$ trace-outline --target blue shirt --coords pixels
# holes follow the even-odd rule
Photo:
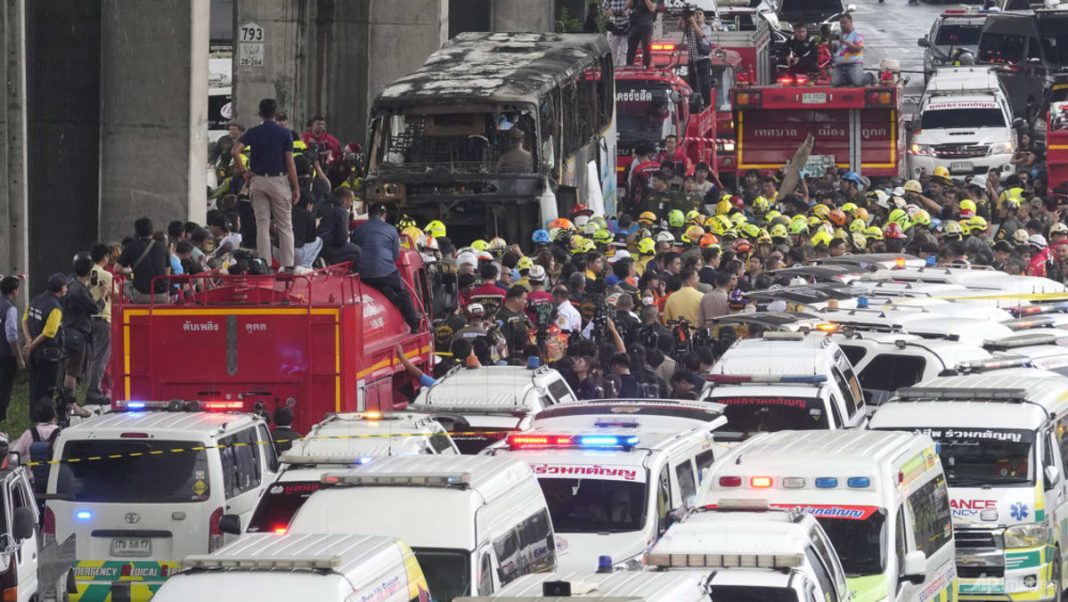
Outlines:
[[[399,237],[397,229],[383,220],[372,216],[368,221],[355,229],[352,234],[352,240],[360,249],[357,270],[362,277],[369,278],[382,278],[397,272],[396,262],[399,256]]]
[[[276,175],[286,173],[285,153],[293,151],[293,140],[291,131],[278,125],[273,121],[265,121],[261,125],[250,128],[240,137],[239,142],[250,147],[250,169],[254,174],[263,175]]]

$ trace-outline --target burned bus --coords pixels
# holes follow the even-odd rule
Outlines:
[[[420,223],[439,218],[449,227],[450,237],[460,243],[499,235],[510,241],[529,241],[529,235],[580,202],[599,212],[615,212],[616,191],[615,170],[616,143],[614,77],[610,51],[603,34],[471,33],[457,36],[428,58],[421,68],[385,87],[376,99],[371,111],[368,169],[363,188],[366,200],[394,206]]]

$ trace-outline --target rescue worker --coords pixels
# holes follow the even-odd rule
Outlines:
[[[357,268],[362,282],[378,290],[398,308],[413,333],[419,330],[421,319],[415,308],[410,294],[401,279],[396,265],[400,249],[398,230],[384,220],[387,212],[385,205],[376,204],[370,209],[369,219],[352,233],[352,241],[359,249]]]

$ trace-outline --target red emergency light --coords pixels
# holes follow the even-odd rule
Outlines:
[[[208,401],[199,403],[201,408],[206,411],[219,411],[240,410],[244,409],[244,403],[240,401]]]
[[[676,44],[672,43],[654,43],[650,45],[652,52],[672,52],[676,50]]]
[[[808,85],[810,80],[807,75],[801,74],[792,75],[788,74],[784,74],[777,79],[778,83],[783,86],[799,86]]]

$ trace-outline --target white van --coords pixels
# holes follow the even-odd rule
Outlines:
[[[1036,369],[1015,369],[981,375],[936,378],[899,391],[899,399],[881,406],[872,419],[871,429],[904,430],[927,434],[938,443],[941,462],[945,468],[956,539],[956,559],[961,595],[1019,600],[1057,599],[1065,584],[1062,548],[1068,543],[1068,481],[1064,478],[1068,467],[1068,378]]]
[[[946,480],[931,438],[922,435],[854,430],[850,431],[784,431],[755,436],[720,457],[706,476],[697,505],[714,509],[740,501],[762,500],[774,508],[798,508],[815,516],[832,541],[847,575],[849,591],[861,600],[956,600],[956,576],[954,568],[954,542]]]
[[[736,341],[713,367],[700,399],[725,405],[727,425],[717,432],[717,439],[726,442],[739,441],[754,433],[787,429],[836,429],[861,427],[866,419],[866,406],[859,382],[849,361],[837,343],[821,332],[809,334],[798,332],[767,332],[759,339],[745,339]]]
[[[527,602],[537,600],[560,600],[566,598],[579,598],[592,602],[710,602],[708,588],[703,584],[704,576],[696,573],[656,573],[645,571],[600,572],[580,571],[529,575],[519,578],[496,595],[458,598],[456,602]]]
[[[13,453],[8,457],[4,451],[7,447],[7,441],[0,439],[0,460],[6,459],[0,469],[0,539],[0,599],[13,602],[37,602],[39,595],[38,560],[40,548],[37,529],[39,519],[31,480],[32,476],[28,468],[18,465],[18,455]]]
[[[939,338],[979,345],[987,339],[1010,336],[1014,331],[1007,326],[991,321],[986,317],[966,317],[929,310],[921,306],[895,304],[886,306],[846,309],[835,309],[827,308],[816,312],[822,319],[853,331],[903,333],[916,335],[925,338]]]
[[[421,602],[429,599],[429,587],[412,552],[404,542],[390,537],[334,534],[276,535],[262,534],[247,536],[209,555],[190,555],[182,563],[185,570],[172,576],[153,597],[153,602],[169,602],[254,600],[258,602],[289,602],[296,600],[323,602],[352,602],[364,600],[387,602]]]
[[[250,533],[264,532],[285,533],[291,518],[309,496],[320,488],[322,475],[343,468],[364,464],[380,456],[406,456],[430,454],[455,455],[460,453],[442,425],[428,415],[408,412],[372,412],[335,414],[314,425],[308,434],[281,455],[282,471],[262,496],[244,530]]]
[[[955,177],[967,177],[985,175],[990,168],[998,168],[1004,177],[1012,173],[1011,159],[1015,151],[1013,117],[1007,94],[1002,86],[995,68],[987,66],[947,67],[936,70],[928,82],[920,101],[918,126],[913,129],[908,155],[909,175],[918,179],[921,173],[932,174],[936,166],[945,167]]]
[[[266,423],[256,415],[208,411],[151,411],[157,408],[185,408],[182,402],[117,402],[119,410],[62,430],[54,445],[58,464],[50,472],[44,522],[45,541],[63,542],[73,536],[75,541],[74,565],[60,585],[75,599],[113,596],[136,601],[147,600],[186,555],[213,551],[224,544],[223,515],[229,513],[247,521],[264,490],[274,479],[279,465]],[[224,401],[205,407],[228,409]]]
[[[533,429],[510,434],[507,439],[486,449],[483,453],[500,457],[514,457],[528,463],[536,475],[549,507],[555,532],[559,566],[570,570],[593,571],[605,555],[618,567],[640,569],[643,555],[668,526],[672,514],[693,507],[702,474],[714,461],[713,430],[727,421],[720,415],[716,421],[695,425],[669,424],[693,421],[654,415],[629,413],[642,403],[615,404],[610,402],[585,404],[601,414],[558,417],[546,422],[537,421]],[[706,404],[722,411],[722,407]]]
[[[428,456],[378,458],[350,471],[331,473],[322,478],[326,487],[311,495],[290,522],[289,533],[340,533],[380,535],[400,538],[412,547],[436,601],[446,602],[459,596],[491,594],[518,577],[529,573],[551,571],[557,566],[553,528],[546,502],[532,470],[520,460],[480,456]]]
[[[845,571],[829,538],[814,517],[797,511],[769,511],[767,502],[756,500],[735,504],[723,502],[724,508],[691,514],[672,526],[647,556],[648,565],[660,571],[698,573],[706,576],[712,600],[796,602],[817,600],[843,602],[850,599]]]
[[[937,266],[915,268],[898,268],[881,270],[863,275],[863,281],[888,281],[951,284],[965,287],[973,291],[969,297],[995,297],[999,294],[1032,295],[1066,292],[1065,285],[1047,278],[1034,276],[1012,275],[983,266],[976,266],[972,268]]]
[[[432,386],[421,388],[409,410],[431,414],[446,426],[447,430],[466,433],[454,438],[461,452],[473,455],[511,430],[528,428],[531,418],[541,410],[555,404],[578,400],[576,396],[560,372],[545,366],[533,370],[517,366],[486,366],[472,369],[462,368],[453,370]]]

